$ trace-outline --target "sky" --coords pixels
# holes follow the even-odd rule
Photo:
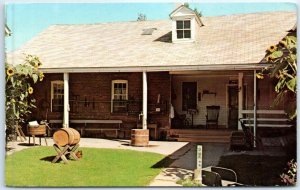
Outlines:
[[[170,3],[83,3],[50,3],[42,3],[22,4],[18,3],[12,4],[7,4],[5,8],[6,16],[6,22],[13,34],[12,36],[5,39],[5,46],[7,52],[15,50],[19,48],[24,44],[51,25],[56,24],[82,24],[123,21],[134,21],[138,18],[138,13],[142,13],[146,15],[148,20],[169,19],[169,15],[175,8],[177,4],[169,2]],[[214,16],[247,13],[270,11],[292,11],[296,10],[296,5],[291,3],[189,3],[192,9],[197,8],[197,10],[201,12],[203,16]]]

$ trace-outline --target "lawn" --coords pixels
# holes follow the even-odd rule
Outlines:
[[[56,156],[56,153],[52,147],[36,147],[17,152],[11,155],[6,157],[6,167],[5,171],[6,183],[7,186],[34,186],[53,187],[74,186],[79,187],[88,186],[92,187],[99,186],[147,186],[153,178],[161,172],[161,168],[151,167],[164,158],[164,156],[159,154],[127,150],[106,149],[86,148],[80,148],[83,153],[83,157],[79,161],[71,160],[68,165],[61,162],[55,164],[51,163],[52,159]]]

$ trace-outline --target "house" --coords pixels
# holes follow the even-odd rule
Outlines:
[[[14,64],[21,63],[24,57],[23,53],[37,55],[43,63],[41,69],[45,74],[45,80],[37,84],[34,89],[34,95],[37,100],[37,108],[33,115],[33,119],[48,119],[53,126],[76,127],[88,127],[97,129],[104,128],[114,123],[128,129],[135,128],[139,122],[143,130],[153,126],[159,139],[164,133],[168,136],[192,125],[194,129],[203,128],[206,124],[207,106],[214,105],[219,107],[218,128],[221,132],[240,129],[237,118],[242,118],[245,113],[254,113],[254,128],[256,129],[256,115],[261,110],[269,110],[275,95],[273,91],[274,85],[271,79],[256,80],[256,72],[269,65],[264,61],[265,51],[270,45],[275,44],[287,35],[296,23],[296,12],[269,12],[209,17],[200,17],[192,10],[184,6],[180,6],[170,14],[170,20],[144,21],[87,24],[53,25],[35,37],[21,48],[7,55],[7,61]],[[180,115],[191,119],[177,119]],[[91,130],[88,135],[93,135],[97,130]],[[283,108],[282,104],[274,113]]]

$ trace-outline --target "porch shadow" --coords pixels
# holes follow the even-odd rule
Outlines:
[[[151,168],[164,168],[168,167],[175,161],[187,153],[192,147],[192,143],[189,143],[187,144],[174,152],[170,155],[164,158],[152,166]]]

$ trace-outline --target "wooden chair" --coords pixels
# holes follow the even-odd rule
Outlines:
[[[220,108],[220,106],[207,106],[206,109],[207,107],[206,123],[206,128],[210,127],[208,126],[211,125],[216,126],[218,129],[218,120]]]

